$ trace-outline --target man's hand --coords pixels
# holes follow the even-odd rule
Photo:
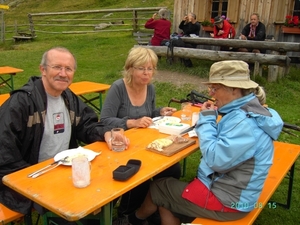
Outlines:
[[[111,131],[109,131],[105,133],[104,138],[105,136],[105,141],[107,145],[110,150],[112,149],[112,145],[111,142],[112,140]],[[130,141],[126,136],[122,137],[124,138],[124,142],[126,145],[126,149],[127,149],[130,143]]]
[[[240,37],[241,40],[247,40],[247,39],[245,35],[241,34]]]

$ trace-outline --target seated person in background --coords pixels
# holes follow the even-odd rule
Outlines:
[[[186,16],[184,16],[184,17],[179,26],[179,27],[182,31],[182,36],[187,36],[188,38],[192,34],[199,36],[200,28],[200,24],[196,19],[196,15],[194,13],[190,13]]]
[[[0,156],[0,178],[8,174],[45,160],[52,158],[58,153],[64,150],[78,147],[77,141],[88,143],[107,140],[107,144],[111,147],[109,143],[111,136],[110,130],[114,127],[104,126],[99,123],[97,114],[68,88],[72,82],[77,66],[76,60],[72,53],[67,49],[62,47],[56,47],[44,52],[39,68],[42,76],[34,76],[29,79],[28,83],[19,89],[11,92],[11,96],[0,108]],[[5,186],[0,182],[0,202],[12,210],[25,214],[31,211],[32,202]]]
[[[210,36],[214,38],[234,39],[236,33],[234,27],[226,20],[224,20],[224,18],[220,16],[218,16],[214,18],[214,33],[210,33]],[[228,47],[223,47],[224,46],[220,47],[221,52],[222,51],[227,51],[233,48]]]
[[[201,108],[200,116],[195,129],[198,136],[202,157],[198,168],[197,177],[189,183],[171,178],[161,178],[152,182],[148,193],[140,209],[129,215],[128,219],[131,225],[141,225],[145,219],[155,211],[159,209],[162,225],[179,225],[183,222],[190,223],[196,217],[207,218],[220,221],[229,221],[238,220],[244,217],[255,208],[269,171],[272,164],[274,147],[273,142],[280,135],[283,125],[283,121],[275,110],[263,106],[266,100],[263,88],[251,80],[248,64],[238,60],[229,60],[215,63],[210,67],[209,81],[204,83],[208,85],[209,93],[216,102],[205,102]],[[218,113],[224,115],[221,120],[217,122]],[[217,110],[213,107],[217,105]]]
[[[244,40],[263,41],[265,40],[266,36],[266,32],[265,25],[259,21],[259,14],[257,13],[252,13],[252,14],[250,17],[251,22],[244,27],[239,38],[239,39]],[[240,48],[239,47],[238,51],[243,52],[263,53],[265,53],[265,50],[254,49]]]
[[[236,33],[234,27],[226,20],[220,16],[218,16],[214,18],[214,33],[210,33],[210,36],[214,38],[217,38],[234,39]]]
[[[161,45],[161,41],[165,39],[170,39],[170,34],[171,22],[168,20],[167,19],[169,15],[169,14],[168,10],[163,8],[159,10],[158,14],[160,18],[156,20],[157,13],[153,14],[152,18],[151,18],[146,22],[145,27],[145,28],[150,29],[154,29],[154,34],[150,41],[151,45],[155,46],[159,46]]]
[[[119,79],[112,84],[108,92],[101,111],[100,122],[107,126],[119,127],[126,130],[132,128],[144,128],[149,127],[152,123],[152,118],[159,116],[171,116],[176,110],[175,108],[167,107],[156,108],[155,91],[154,86],[151,82],[152,78],[155,74],[158,60],[157,56],[153,50],[143,47],[131,48],[125,63],[123,73],[124,78]],[[145,197],[148,191],[150,183],[150,179],[121,196],[120,206],[118,208],[118,219],[113,222],[113,224],[122,224],[121,221],[126,222],[127,218],[126,216],[139,208]],[[172,177],[179,179],[181,172],[181,168],[179,162],[154,177],[153,179],[164,177]]]

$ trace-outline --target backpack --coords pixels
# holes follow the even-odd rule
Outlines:
[[[172,65],[174,61],[174,57],[173,48],[176,47],[186,47],[186,45],[184,41],[179,37],[181,36],[176,35],[175,36],[174,33],[171,35],[171,39],[169,41],[167,52],[167,62],[171,65]],[[181,62],[183,63],[185,67],[191,67],[193,66],[192,61],[188,58],[181,58]]]

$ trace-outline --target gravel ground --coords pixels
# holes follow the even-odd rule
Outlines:
[[[170,82],[179,87],[182,85],[186,84],[190,84],[195,86],[195,90],[200,91],[207,90],[207,87],[204,85],[200,83],[208,80],[207,79],[199,78],[199,77],[186,74],[177,72],[169,71],[160,71],[162,70],[158,71],[157,72],[153,79],[154,81],[163,82]]]

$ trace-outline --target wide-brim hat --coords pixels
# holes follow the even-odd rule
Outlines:
[[[204,84],[222,84],[229,87],[233,87],[237,88],[246,89],[257,88],[259,85],[255,82],[250,79],[250,72],[248,64],[246,62],[239,60],[226,60],[224,61],[216,62],[211,66],[209,74],[209,81],[207,82],[201,82]]]
[[[217,15],[214,19],[214,24],[218,24],[222,22],[223,22],[224,19],[222,17],[218,16]]]

